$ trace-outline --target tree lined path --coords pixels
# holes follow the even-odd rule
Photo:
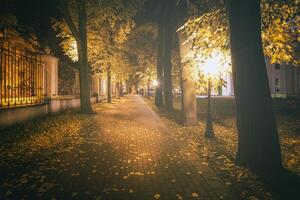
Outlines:
[[[226,199],[234,199],[227,187],[219,180],[211,169],[201,164],[198,160],[197,155],[193,152],[192,148],[182,141],[175,138],[168,132],[168,128],[162,123],[158,117],[143,101],[138,95],[130,95],[121,104],[115,105],[113,109],[105,110],[99,118],[99,120],[103,127],[103,136],[104,141],[108,141],[113,152],[111,156],[113,157],[117,166],[112,172],[120,173],[120,176],[108,180],[111,184],[115,181],[118,187],[132,188],[137,193],[127,196],[130,197],[137,196],[133,199],[153,199],[158,196],[162,199],[189,199],[193,198],[198,199],[220,199],[217,197],[222,196]],[[112,196],[116,195],[114,199],[125,194],[112,192]],[[124,167],[124,171],[119,169],[120,166]]]
[[[74,140],[65,145],[58,143],[53,153],[32,154],[29,160],[13,162],[7,166],[2,165],[1,182],[1,193],[2,199],[13,199],[17,198],[34,199],[143,199],[228,199],[232,200],[237,199],[233,193],[216,175],[213,170],[201,163],[199,158],[188,144],[173,135],[154,112],[146,105],[139,95],[130,95],[112,104],[99,104],[94,108],[98,114],[92,115],[83,115],[84,120],[75,123],[82,123],[77,136],[69,140]],[[62,129],[63,126],[68,127],[68,123],[55,124],[59,130],[65,130],[67,141],[70,129]]]

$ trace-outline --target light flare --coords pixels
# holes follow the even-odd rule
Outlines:
[[[159,81],[155,80],[153,80],[152,83],[153,86],[156,87],[159,85]]]
[[[229,57],[225,55],[221,52],[216,51],[212,53],[211,56],[206,59],[204,59],[198,58],[199,61],[197,62],[200,69],[205,75],[210,77],[214,77],[218,76],[219,77],[226,74],[226,72],[230,71],[230,64]]]

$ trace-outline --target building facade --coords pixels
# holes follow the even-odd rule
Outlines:
[[[300,72],[299,67],[283,64],[282,65],[278,64],[271,64],[267,61],[266,67],[267,67],[269,82],[270,89],[273,96],[284,97],[288,95],[295,96],[296,96],[300,95]]]
[[[273,97],[280,97],[284,98],[288,96],[300,96],[300,68],[295,66],[284,64],[270,64],[269,59],[266,59],[266,65],[268,76],[270,90]],[[227,96],[233,96],[234,94],[233,80],[232,79],[231,73],[228,73],[228,74],[225,79],[227,83],[227,84],[222,90],[222,95]]]

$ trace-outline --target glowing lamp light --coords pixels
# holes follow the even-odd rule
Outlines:
[[[159,84],[160,83],[156,80],[153,80],[152,83],[153,86],[157,87]]]
[[[218,53],[214,53],[211,57],[206,60],[203,65],[203,69],[202,69],[204,74],[210,76],[214,76],[220,73],[220,68],[223,64],[223,59],[222,55]]]
[[[211,77],[219,76],[225,74],[229,71],[229,58],[221,52],[215,51],[216,52],[212,53],[210,57],[206,59],[198,58],[200,61],[198,65],[200,69],[206,76]]]
[[[206,67],[203,67],[203,72],[207,75],[214,75],[218,73],[218,67],[219,63],[217,59],[215,57],[211,57],[213,58],[210,58],[206,61],[204,65]]]

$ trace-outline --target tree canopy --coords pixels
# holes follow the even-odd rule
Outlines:
[[[128,73],[122,73],[128,75],[128,81],[132,84],[136,84],[141,83],[146,85],[148,80],[154,79],[156,72],[155,68],[156,60],[156,53],[157,44],[156,40],[157,34],[157,28],[155,24],[147,23],[133,30],[130,36],[123,46],[123,49],[125,57],[128,62],[128,65],[124,67],[122,66],[123,70]]]
[[[293,0],[285,1],[262,0],[261,3],[262,27],[262,36],[265,56],[269,57],[272,63],[290,63],[296,65],[300,63],[299,59],[296,55],[296,46],[299,41],[298,34],[299,36],[299,21],[297,21],[297,8],[299,5]],[[214,51],[223,51],[226,56],[229,56],[229,52],[230,48],[229,43],[229,33],[227,11],[223,4],[218,4],[199,16],[200,15],[194,15],[189,18],[182,28],[188,35],[190,40],[193,44],[194,56],[199,57],[205,60],[208,56],[209,58]]]
[[[107,66],[112,64],[120,51],[120,46],[127,40],[128,35],[135,25],[133,18],[139,10],[143,2],[142,0],[135,0],[135,2],[129,2],[121,0],[88,0],[86,5],[87,9],[87,33],[88,55],[89,66],[92,71],[96,70],[105,69]],[[78,59],[76,39],[63,19],[63,21],[53,20],[53,27],[57,32],[57,36],[63,39],[60,46],[64,49],[65,54],[69,56],[75,63]],[[77,20],[77,12],[71,11],[76,9],[76,5],[73,1],[69,1],[69,7],[72,20],[76,22]]]

